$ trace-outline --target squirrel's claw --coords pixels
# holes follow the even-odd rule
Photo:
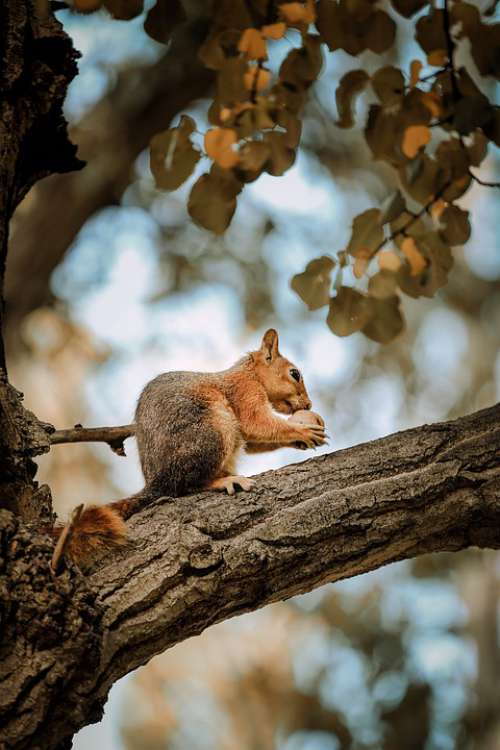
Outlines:
[[[254,486],[255,481],[249,478],[242,476],[237,475],[233,476],[229,476],[220,478],[213,481],[208,488],[214,490],[225,491],[230,495],[234,495],[237,487],[244,491],[249,491]]]

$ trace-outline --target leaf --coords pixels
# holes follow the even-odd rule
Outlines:
[[[406,202],[399,189],[395,193],[389,200],[386,207],[383,212],[380,220],[381,224],[392,222],[406,210]]]
[[[392,113],[385,112],[381,106],[377,105],[372,105],[369,110],[367,124],[364,131],[366,140],[375,160],[379,159],[384,160],[395,166],[399,164],[403,158],[398,148],[397,148],[400,136],[400,129],[398,116]]]
[[[326,255],[309,262],[302,273],[294,275],[291,281],[291,287],[306,304],[310,310],[316,310],[329,303],[329,299],[331,284],[331,272],[335,265],[335,261]]]
[[[261,141],[254,141],[244,144],[240,151],[239,166],[241,169],[260,173],[263,167],[271,155],[271,149],[268,143]]]
[[[216,33],[208,36],[199,49],[198,54],[199,58],[207,68],[215,70],[220,70],[223,66],[226,60],[226,56],[221,44],[221,33]]]
[[[391,0],[391,3],[395,10],[402,15],[407,18],[409,18],[420,10],[426,5],[428,4],[428,0]]]
[[[104,6],[115,19],[124,20],[129,20],[141,14],[143,10],[143,0],[104,0]]]
[[[432,117],[437,118],[443,113],[442,101],[438,94],[432,91],[427,92],[422,92],[420,98],[425,107],[428,109]]]
[[[358,256],[355,260],[353,267],[353,273],[356,279],[361,278],[364,274],[368,266],[369,261],[368,257]]]
[[[286,84],[292,84],[297,87],[308,88],[316,79],[321,71],[322,63],[322,58],[319,37],[307,34],[303,37],[303,46],[299,48],[290,50],[279,69],[279,77],[282,82]]]
[[[440,218],[447,205],[446,201],[439,199],[433,203],[430,208],[430,212],[432,217],[435,221],[439,221]]]
[[[414,88],[418,84],[421,72],[423,65],[421,61],[416,59],[411,62],[410,67],[410,88]]]
[[[404,94],[405,83],[403,74],[399,69],[392,66],[386,66],[376,71],[372,78],[372,86],[378,98],[384,106],[389,106],[400,103]]]
[[[182,185],[191,174],[200,157],[199,151],[193,147],[189,137],[195,129],[195,124],[191,117],[182,115],[179,126],[157,134],[150,141],[150,166],[157,187],[164,190],[175,190]]]
[[[360,253],[362,257],[366,257],[366,253],[373,254],[384,239],[384,232],[381,223],[381,213],[379,209],[372,208],[355,217],[352,224],[352,232],[350,241],[345,251],[356,258]]]
[[[214,160],[221,168],[230,168],[236,165],[239,160],[239,153],[232,148],[237,142],[237,134],[233,129],[225,128],[217,128],[209,130],[205,135],[204,142],[205,150],[208,156]]]
[[[488,141],[484,134],[480,130],[476,130],[473,136],[473,141],[467,148],[468,153],[471,166],[479,166],[486,156],[488,147]]]
[[[449,180],[449,174],[446,169],[433,159],[423,152],[416,158],[414,162],[409,164],[407,169],[400,170],[400,175],[403,188],[411,197],[422,205],[425,205],[432,197],[436,195],[443,186]]]
[[[286,24],[283,22],[278,22],[273,24],[263,26],[261,30],[264,37],[269,38],[275,40],[281,39],[285,33],[286,29]]]
[[[454,110],[453,123],[457,131],[462,135],[467,135],[479,127],[482,128],[490,122],[494,114],[494,110],[487,97],[480,93],[462,98],[455,106]]]
[[[492,119],[482,127],[484,133],[490,141],[494,142],[498,146],[500,146],[500,109],[496,108],[493,113]]]
[[[346,336],[358,331],[366,325],[371,315],[371,310],[370,299],[365,295],[349,287],[341,286],[336,295],[330,302],[330,306],[327,320],[327,324],[334,333],[339,336]]]
[[[261,91],[269,85],[271,78],[271,72],[257,65],[250,65],[245,73],[243,77],[245,88],[251,91]]]
[[[244,58],[240,57],[226,58],[221,66],[219,74],[217,78],[217,90],[218,98],[221,104],[230,107],[247,99],[247,88],[244,81],[244,76],[247,70],[247,65]]]
[[[392,18],[385,12],[381,10],[376,10],[370,17],[364,39],[367,48],[375,53],[380,54],[390,48],[394,42],[396,30],[396,25]]]
[[[362,331],[368,338],[378,343],[387,344],[394,340],[404,329],[404,321],[400,309],[400,300],[398,296],[392,296],[383,299],[371,298],[371,313],[370,320],[363,326]]]
[[[437,51],[443,51],[447,49],[447,41],[445,31],[445,20],[444,11],[440,9],[433,9],[430,13],[421,17],[416,24],[415,39],[427,55]],[[433,63],[428,60],[429,64]],[[439,65],[444,64],[440,62]]]
[[[267,172],[274,176],[279,176],[283,174],[292,166],[296,158],[296,154],[294,150],[288,147],[286,134],[278,132],[269,132],[264,134],[264,142],[270,146],[271,155],[266,167]]]
[[[267,50],[266,43],[260,31],[254,28],[248,28],[243,33],[238,44],[238,50],[246,55],[247,59],[252,59],[263,60],[267,59]]]
[[[426,125],[416,125],[408,127],[404,132],[402,143],[402,151],[408,158],[413,159],[418,154],[419,150],[429,142],[431,138],[431,131]]]
[[[398,271],[402,265],[400,259],[398,255],[392,251],[389,250],[380,252],[377,257],[378,258],[379,268],[383,271]]]
[[[436,67],[444,67],[447,63],[448,59],[448,55],[446,49],[436,49],[427,54],[427,62],[429,66]]]
[[[195,183],[191,191],[188,201],[188,211],[192,219],[199,225],[217,234],[222,234],[229,225],[236,208],[236,196],[241,188],[241,184],[237,182],[231,177],[226,179],[216,172],[202,175]]]
[[[285,109],[278,111],[276,118],[276,123],[286,129],[285,142],[288,147],[294,149],[299,145],[301,135],[302,125],[301,120]]]
[[[398,283],[402,291],[414,298],[421,296],[432,297],[437,290],[446,284],[449,271],[452,267],[453,261],[450,249],[437,232],[429,232],[419,238],[419,249],[427,260],[427,266],[421,274],[413,276],[408,265],[403,265],[397,274]]]
[[[144,22],[144,29],[149,36],[157,42],[165,44],[169,41],[171,33],[176,26],[186,20],[186,16],[180,0],[156,0],[155,4],[148,13]]]
[[[414,276],[419,275],[426,268],[427,264],[425,259],[420,252],[416,243],[413,237],[405,237],[401,242],[400,246],[409,263],[411,271],[411,275]]]
[[[397,270],[401,264],[398,257],[394,256],[398,262],[397,268],[392,270],[390,269],[384,269],[379,271],[370,278],[368,285],[368,290],[369,296],[379,299],[384,299],[393,296],[397,287],[397,279],[394,270]]]
[[[279,6],[280,13],[288,25],[308,25],[315,22],[315,18],[314,3],[310,0],[306,0],[306,4],[295,2],[286,3]]]
[[[451,245],[462,245],[467,242],[471,234],[471,228],[469,218],[469,212],[462,209],[455,205],[450,205],[444,209],[440,217],[441,222],[444,226],[440,233],[444,240]]]
[[[81,13],[91,13],[96,11],[101,8],[102,4],[102,0],[73,0],[73,9]]]
[[[354,98],[362,91],[369,79],[369,75],[363,70],[353,70],[347,73],[342,77],[336,90],[336,102],[339,115],[337,126],[343,128],[352,127],[354,123],[352,110]]]

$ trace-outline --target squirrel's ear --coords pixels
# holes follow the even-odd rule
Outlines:
[[[264,355],[267,362],[271,363],[278,355],[278,332],[274,329],[270,329],[264,334],[261,345],[261,350]]]

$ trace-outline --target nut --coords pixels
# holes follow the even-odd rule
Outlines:
[[[312,411],[306,410],[298,410],[293,414],[289,417],[289,421],[301,424],[308,425],[313,425],[317,424],[323,426],[324,426],[324,421],[322,417],[317,413]]]

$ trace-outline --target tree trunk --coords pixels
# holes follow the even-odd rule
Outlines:
[[[37,17],[35,0],[5,0],[0,8],[0,334],[4,327],[3,287],[7,250],[9,221],[14,210],[35,181],[52,173],[77,169],[83,165],[75,156],[76,148],[68,141],[62,106],[68,83],[76,73],[76,53],[60,25],[52,16]],[[35,466],[31,458],[49,449],[48,427],[22,408],[22,396],[7,381],[3,340],[0,336],[0,507],[8,508],[20,514],[27,521],[51,517],[49,488],[38,488],[34,480]],[[35,253],[43,254],[46,250],[39,234]],[[57,205],[46,208],[57,212]]]
[[[71,566],[56,578],[48,571],[52,544],[46,537],[32,535],[11,513],[0,512],[4,571],[2,643],[0,658],[0,701],[2,736],[7,748],[69,748],[72,734],[83,725],[99,719],[110,687],[116,680],[171,646],[224,619],[309,590],[326,583],[366,572],[388,563],[430,552],[457,551],[471,545],[500,549],[500,409],[499,405],[456,421],[417,428],[259,476],[255,490],[232,497],[207,492],[176,499],[162,498],[136,513],[128,522],[130,543],[125,551],[107,555],[82,577]]]

